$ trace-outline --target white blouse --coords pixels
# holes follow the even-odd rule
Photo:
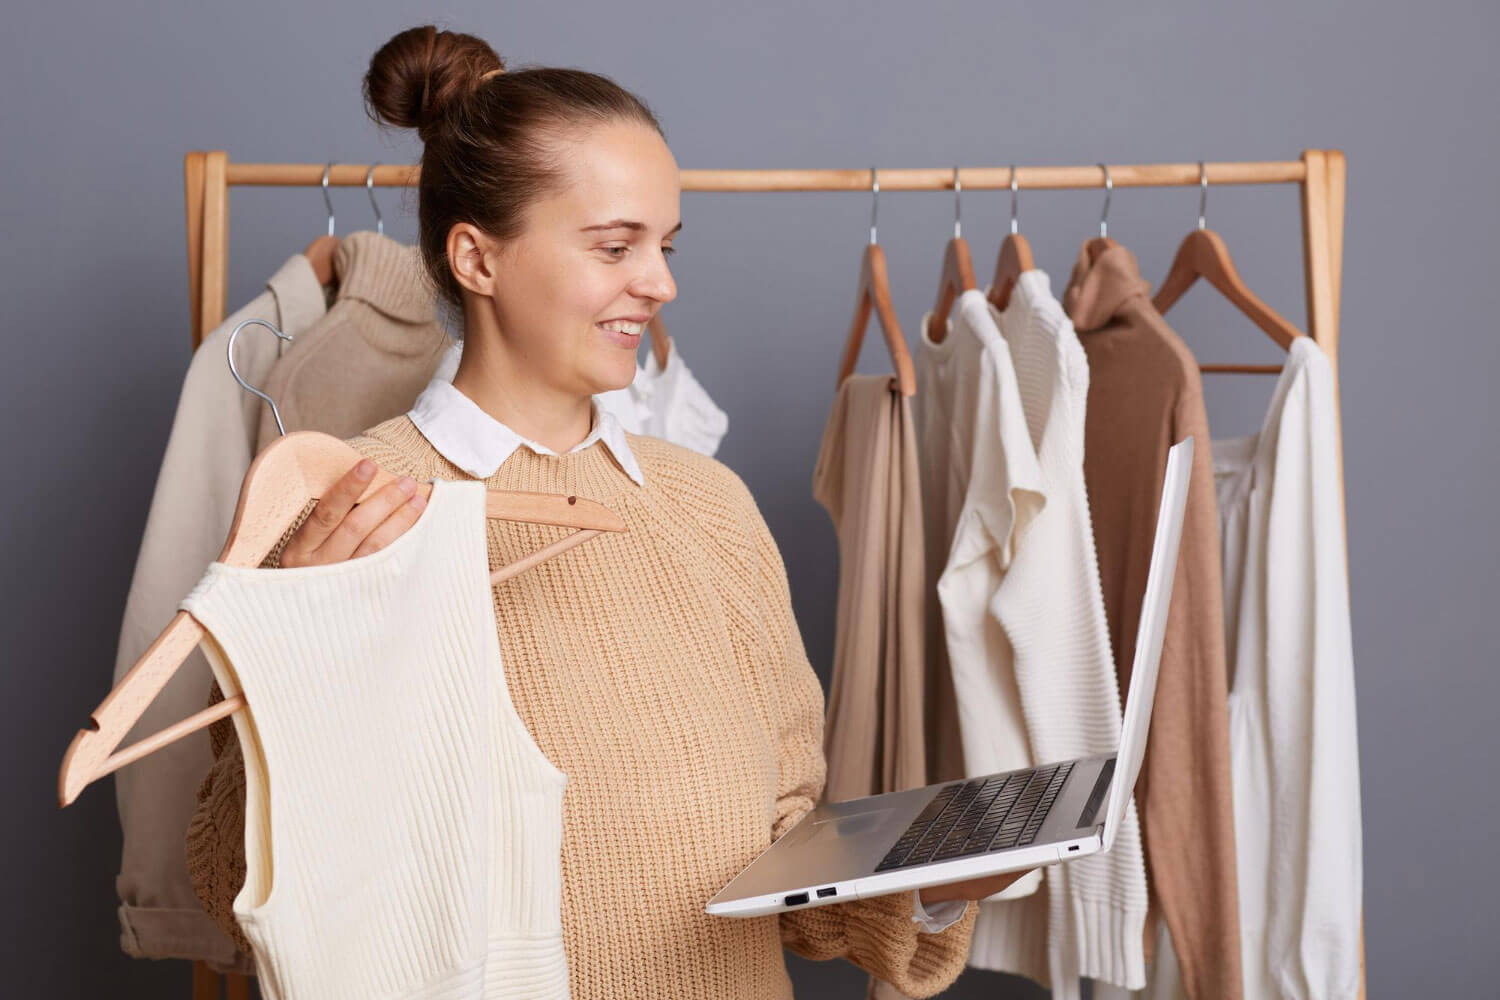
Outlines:
[[[669,344],[668,360],[664,368],[658,365],[653,352],[644,367],[638,367],[634,381],[627,387],[598,394],[595,399],[601,409],[614,415],[621,427],[631,433],[657,437],[712,457],[727,431],[728,418],[690,371],[674,341]],[[434,380],[453,381],[461,358],[462,341],[455,341],[445,353],[434,374]]]

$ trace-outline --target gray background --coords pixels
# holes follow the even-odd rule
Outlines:
[[[55,773],[68,740],[108,689],[119,616],[189,347],[181,162],[186,149],[225,149],[236,160],[402,162],[417,155],[411,135],[382,135],[361,113],[358,83],[371,53],[396,30],[429,20],[483,35],[511,62],[580,66],[612,76],[655,106],[683,167],[891,167],[1295,158],[1303,147],[1341,147],[1350,158],[1341,358],[1352,591],[1362,750],[1369,977],[1376,995],[1493,995],[1500,877],[1491,847],[1500,808],[1482,780],[1500,745],[1491,722],[1499,696],[1492,582],[1499,553],[1489,500],[1500,486],[1491,385],[1500,349],[1494,322],[1499,8],[1490,3],[1263,2],[1210,11],[1191,4],[763,3],[726,8],[660,4],[329,4],[29,3],[12,10],[0,46],[0,111],[5,155],[0,277],[8,310],[0,390],[5,475],[2,733],[6,815],[0,826],[8,898],[0,922],[3,981],[21,996],[187,997],[187,963],[131,961],[120,953],[113,886],[120,843],[112,790],[102,781],[65,812],[55,807]],[[827,676],[837,569],[833,531],[808,491],[868,226],[869,197],[857,194],[685,194],[670,326],[691,365],[733,420],[720,457],[747,479],[782,545],[809,654]],[[1296,187],[1213,190],[1208,212],[1256,292],[1300,323],[1305,315]],[[230,309],[325,226],[316,190],[237,191],[232,196]],[[952,219],[951,194],[897,193],[882,198],[880,220],[899,312],[910,336],[929,302]],[[1110,227],[1158,280],[1198,210],[1195,190],[1117,190]],[[1024,229],[1058,285],[1098,218],[1098,191],[1022,194]],[[1171,317],[1203,360],[1275,361],[1275,347],[1210,292],[1196,289]],[[1217,435],[1255,429],[1272,380],[1216,377],[1207,386]],[[964,199],[966,229],[981,272],[991,268],[1008,212],[1007,194],[977,191]],[[803,996],[861,996],[864,978],[846,964],[791,962]],[[951,996],[1032,996],[1018,980],[969,971]],[[336,191],[341,233],[371,224],[362,190]],[[411,238],[413,207],[388,190],[380,199],[398,237]],[[886,364],[872,333],[861,368]]]

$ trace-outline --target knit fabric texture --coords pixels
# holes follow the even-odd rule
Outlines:
[[[214,562],[181,605],[209,630],[205,645],[217,681],[225,692],[243,691],[252,709],[233,716],[246,766],[246,883],[231,905],[254,949],[265,1000],[559,1000],[566,997],[568,976],[559,917],[561,809],[566,780],[537,749],[509,702],[494,626],[485,548],[485,491],[481,483],[438,481],[421,520],[392,544],[359,559],[289,570],[236,567]]]
[[[911,892],[750,919],[710,917],[703,909],[713,895],[818,802],[824,788],[823,695],[795,622],[784,564],[759,508],[739,477],[713,459],[658,439],[628,436],[646,485],[634,484],[601,444],[556,457],[519,449],[484,483],[490,488],[571,494],[598,501],[625,519],[627,532],[605,533],[493,588],[494,606],[509,696],[546,758],[569,777],[563,811],[561,910],[571,994],[581,1000],[632,996],[790,998],[783,948],[819,961],[842,957],[915,997],[933,996],[951,984],[966,963],[976,906],[941,934],[922,933],[913,921]],[[212,786],[199,807],[224,809],[222,815],[196,817],[187,850],[204,903],[224,925],[224,886],[244,882],[243,813],[232,814],[237,798]],[[348,442],[385,469],[420,480],[473,478],[447,462],[404,415],[378,425]],[[571,528],[492,520],[487,527],[489,564],[497,568],[565,536]],[[229,741],[208,782],[233,781],[234,758]]]

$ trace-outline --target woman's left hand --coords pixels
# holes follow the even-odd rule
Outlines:
[[[1024,871],[1000,874],[924,888],[918,891],[923,906],[956,899],[971,900],[980,900],[1005,889],[1030,872]]]

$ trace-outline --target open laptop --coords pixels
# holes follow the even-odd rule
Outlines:
[[[1169,450],[1118,751],[1114,756],[1081,759],[817,806],[768,848],[707,904],[708,914],[747,917],[876,896],[1011,871],[1026,870],[1109,850],[1121,823],[1143,759],[1175,569],[1193,454],[1193,439],[1189,436]]]

